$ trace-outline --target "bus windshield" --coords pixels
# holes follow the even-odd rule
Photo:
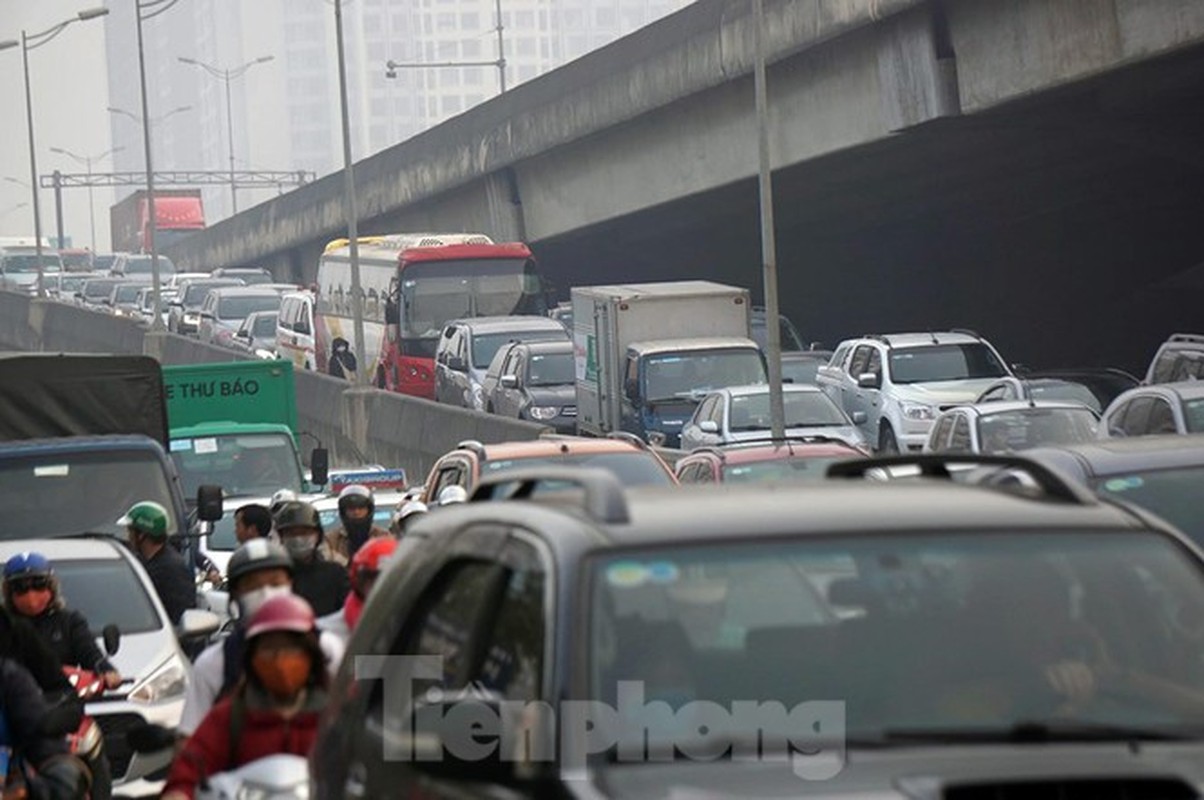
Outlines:
[[[547,309],[543,283],[531,260],[514,258],[427,262],[421,262],[404,266],[401,279],[400,337],[404,354],[433,358],[439,334],[447,322],[453,319],[479,316],[546,315]]]

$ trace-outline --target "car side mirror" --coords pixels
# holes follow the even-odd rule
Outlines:
[[[446,365],[449,370],[457,372],[466,372],[465,361],[461,356],[449,355],[446,359]]]
[[[517,388],[518,383],[517,376],[512,374],[509,374],[500,376],[500,384],[503,388],[510,389]]]
[[[221,620],[214,612],[202,609],[186,609],[182,615],[178,627],[178,638],[183,640],[196,639],[209,636],[218,630],[221,624]]]
[[[323,486],[329,482],[329,451],[325,448],[318,447],[312,450],[310,461],[311,481],[314,485]]]
[[[114,655],[118,652],[120,645],[120,630],[116,624],[110,623],[103,628],[102,633],[102,637],[106,654],[110,656]]]
[[[854,411],[851,416],[852,422],[856,425],[862,425],[864,424],[869,420],[865,411]]]
[[[879,373],[868,372],[859,374],[857,381],[858,388],[869,389],[877,389],[881,388],[881,377]]]
[[[197,491],[197,518],[202,521],[213,522],[222,519],[224,514],[223,505],[223,496],[222,487],[215,485],[201,485]]]
[[[713,420],[708,419],[700,422],[698,426],[701,432],[709,434],[719,434],[719,425]]]

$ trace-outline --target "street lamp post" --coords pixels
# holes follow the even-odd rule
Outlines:
[[[358,225],[350,131],[349,109],[344,44],[342,13],[342,0],[334,0],[340,95],[344,166],[344,202],[348,228],[354,336],[356,340],[354,351],[357,357],[356,383],[362,385],[366,383],[365,340],[363,313],[363,296],[360,270],[358,240]]]
[[[199,67],[211,75],[225,82],[225,87],[228,145],[229,151],[229,165],[232,206],[233,213],[237,213],[236,187],[234,178],[235,170],[235,162],[232,119],[231,81],[244,76],[253,66],[273,61],[274,55],[261,56],[236,68],[219,68],[187,57],[178,57],[179,62]]]
[[[504,39],[501,6],[501,0],[495,0],[497,20],[496,30],[498,43],[498,58],[491,61],[420,62],[397,62],[390,59],[386,64],[386,78],[396,78],[396,69],[460,68],[458,67],[494,67],[498,68],[499,84],[499,93],[504,94],[506,90],[506,82],[505,69],[507,63],[504,54]]]
[[[30,175],[31,204],[33,209],[35,234],[35,252],[37,271],[37,297],[45,298],[43,253],[40,210],[38,198],[38,183],[36,157],[36,148],[32,107],[32,98],[28,55],[30,50],[49,43],[73,22],[93,19],[109,14],[108,8],[97,7],[79,11],[77,15],[41,32],[30,35],[22,29],[20,41],[11,40],[0,42],[0,50],[7,49],[20,45],[22,52],[30,161]]]
[[[124,146],[117,146],[95,156],[81,156],[63,148],[52,147],[49,151],[67,156],[85,165],[88,178],[88,195],[90,224],[91,246],[92,253],[96,253],[96,236],[94,207],[93,188],[91,181],[92,175],[92,165],[94,161],[98,161],[114,153],[124,150]]]
[[[135,4],[142,120],[146,171],[148,227],[152,272],[152,288],[153,302],[151,331],[163,331],[160,269],[156,239],[157,223],[155,204],[151,136],[151,123],[148,106],[143,29],[143,22],[169,10],[179,0],[136,0]]]

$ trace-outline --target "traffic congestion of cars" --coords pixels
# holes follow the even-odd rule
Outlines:
[[[702,281],[572,287],[570,304],[549,303],[525,250],[474,235],[366,238],[364,322],[380,328],[379,353],[348,350],[344,241],[327,247],[317,284],[305,290],[249,268],[164,274],[162,314],[168,330],[259,357],[253,361],[167,367],[139,357],[77,357],[71,368],[93,390],[64,392],[41,355],[0,359],[0,496],[15,523],[0,541],[0,560],[37,551],[52,565],[33,575],[81,612],[118,678],[85,707],[99,728],[115,794],[140,797],[237,765],[214,755],[211,736],[237,741],[228,700],[270,683],[255,666],[262,647],[306,653],[302,681],[271,704],[281,731],[312,724],[306,744],[279,747],[308,761],[287,788],[244,774],[240,797],[793,797],[1194,797],[1204,785],[1204,395],[1197,378],[1204,337],[1174,333],[1153,355],[1144,381],[1117,369],[1026,370],[973,330],[934,330],[852,336],[826,351],[782,318],[782,436],[776,436],[764,341],[766,318],[746,289]],[[293,371],[366,376],[380,388],[543,426],[526,441],[461,441],[418,476],[377,464],[329,464],[320,444],[302,461]],[[77,271],[87,259],[64,260],[51,285],[56,299],[149,323],[154,308],[140,260],[120,257],[113,275]],[[180,388],[253,377],[263,394],[251,405]],[[171,552],[191,579],[165,590],[160,553]],[[504,275],[488,281],[463,255],[500,259]],[[61,419],[76,413],[88,432],[66,437]],[[13,413],[30,405],[57,408],[55,419]]]

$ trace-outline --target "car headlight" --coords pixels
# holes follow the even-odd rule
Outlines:
[[[146,678],[138,683],[127,698],[133,702],[149,704],[156,703],[183,695],[186,689],[187,671],[177,657],[173,657]]]
[[[543,407],[539,406],[532,406],[528,408],[527,414],[533,419],[542,421],[551,419],[557,416],[560,411],[560,407],[550,406]]]
[[[188,324],[197,324],[199,321],[199,315],[195,314],[189,314],[185,313],[183,317],[184,322]]]
[[[932,421],[935,417],[934,409],[930,406],[922,404],[914,404],[904,403],[901,407],[903,417],[908,420],[917,421]]]

